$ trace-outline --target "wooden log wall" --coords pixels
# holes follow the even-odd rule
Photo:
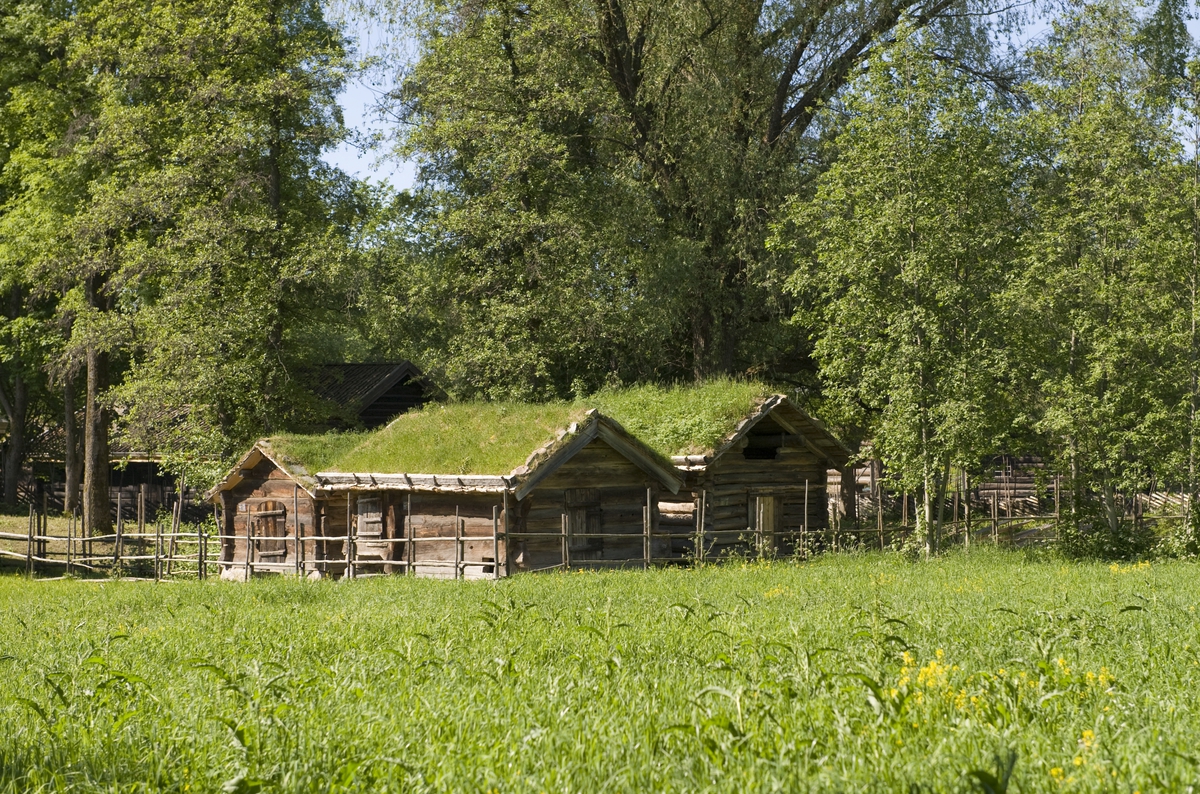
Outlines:
[[[315,510],[314,502],[290,477],[264,458],[233,489],[222,493],[223,520],[220,559],[223,565],[222,575],[228,578],[244,578],[247,571],[247,550],[253,547],[255,571],[295,572],[297,568],[297,553],[301,555],[305,571],[318,570],[316,564],[329,551],[316,536],[320,530],[319,523],[323,510]],[[281,515],[271,516],[272,537],[267,537],[258,526],[253,544],[248,543],[248,533],[251,523],[266,524],[259,516],[266,509],[279,510]],[[303,539],[303,550],[295,541],[297,521]]]
[[[692,490],[691,510],[686,502],[665,497],[660,509],[668,515],[667,524],[675,531],[696,526],[698,505],[703,493],[705,497],[705,557],[748,551],[748,540],[757,536],[757,497],[775,497],[774,527],[764,527],[763,541],[777,553],[791,554],[805,523],[805,505],[807,501],[807,529],[810,534],[823,532],[828,526],[828,508],[826,492],[826,463],[810,451],[800,438],[764,429],[762,433],[749,436],[736,448],[728,450],[702,473],[692,476],[689,486]],[[696,553],[694,541],[687,538],[674,538],[671,553],[679,555]],[[774,459],[769,457],[769,449],[776,450]],[[806,480],[808,484],[807,500],[805,496]]]
[[[651,491],[651,526],[657,528],[658,482],[602,441],[598,440],[590,444],[543,482],[523,500],[527,510],[509,543],[513,572],[540,570],[564,565],[562,533],[565,516],[572,541],[568,542],[566,551],[573,567],[644,559],[644,508],[647,503],[647,488]],[[665,556],[667,549],[661,541],[655,541],[654,555]],[[587,534],[607,537],[575,538]]]
[[[502,497],[495,494],[456,494],[414,493],[410,495],[397,495],[406,510],[411,503],[411,515],[407,518],[409,530],[414,540],[412,551],[414,575],[435,578],[493,578],[495,565],[504,566],[504,547],[500,544],[498,561],[493,541],[493,515],[501,521]],[[460,565],[456,573],[455,562]]]

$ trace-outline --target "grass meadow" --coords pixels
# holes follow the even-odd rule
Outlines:
[[[1191,563],[1077,564],[1022,553],[981,550],[916,564],[896,555],[832,555],[807,563],[737,563],[696,569],[529,575],[493,583],[379,578],[342,583],[265,579],[247,584],[0,580],[0,791],[531,791],[1000,791],[1032,792],[1189,790],[1200,778],[1200,631],[1196,611],[1200,569]]]

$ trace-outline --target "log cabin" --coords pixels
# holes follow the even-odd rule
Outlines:
[[[397,573],[446,578],[496,578],[523,571],[642,564],[662,549],[651,548],[662,493],[678,493],[684,478],[671,461],[628,433],[618,422],[596,410],[565,404],[540,405],[465,404],[433,405],[400,416],[383,429],[369,433],[334,433],[321,436],[282,436],[259,441],[207,495],[216,508],[223,579],[243,580],[261,572],[291,573],[318,578]]]
[[[737,553],[792,555],[807,547],[820,546],[829,523],[828,476],[845,470],[852,453],[823,426],[781,393],[756,396],[746,413],[730,423],[727,433],[707,449],[696,451],[677,451],[671,457],[686,482],[680,498],[665,498],[659,504],[662,525],[684,531],[695,526],[696,541],[678,533],[671,551],[676,554],[689,554],[705,559]]]

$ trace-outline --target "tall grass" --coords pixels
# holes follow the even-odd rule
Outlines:
[[[1001,784],[1011,761],[1011,790],[1029,792],[1182,790],[1198,778],[1200,627],[1195,614],[1196,566],[1186,563],[1122,566],[1035,561],[1017,553],[974,553],[918,564],[879,555],[827,557],[808,564],[780,563],[695,569],[530,576],[476,583],[384,578],[341,583],[268,579],[244,585],[0,581],[0,791],[157,791],[963,791]]]

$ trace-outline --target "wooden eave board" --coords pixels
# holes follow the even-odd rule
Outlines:
[[[646,473],[656,478],[674,494],[682,487],[683,481],[673,467],[668,467],[660,463],[645,445],[614,422],[602,421],[598,427],[600,438]]]
[[[777,418],[792,424],[809,445],[816,448],[828,461],[835,464],[834,468],[844,467],[853,453],[826,429],[820,421],[810,416],[789,400],[785,400],[776,410]]]
[[[414,473],[361,473],[321,472],[316,475],[319,489],[326,492],[343,491],[364,491],[387,490],[415,492],[479,493],[501,493],[510,486],[504,476],[490,475],[424,474]]]

